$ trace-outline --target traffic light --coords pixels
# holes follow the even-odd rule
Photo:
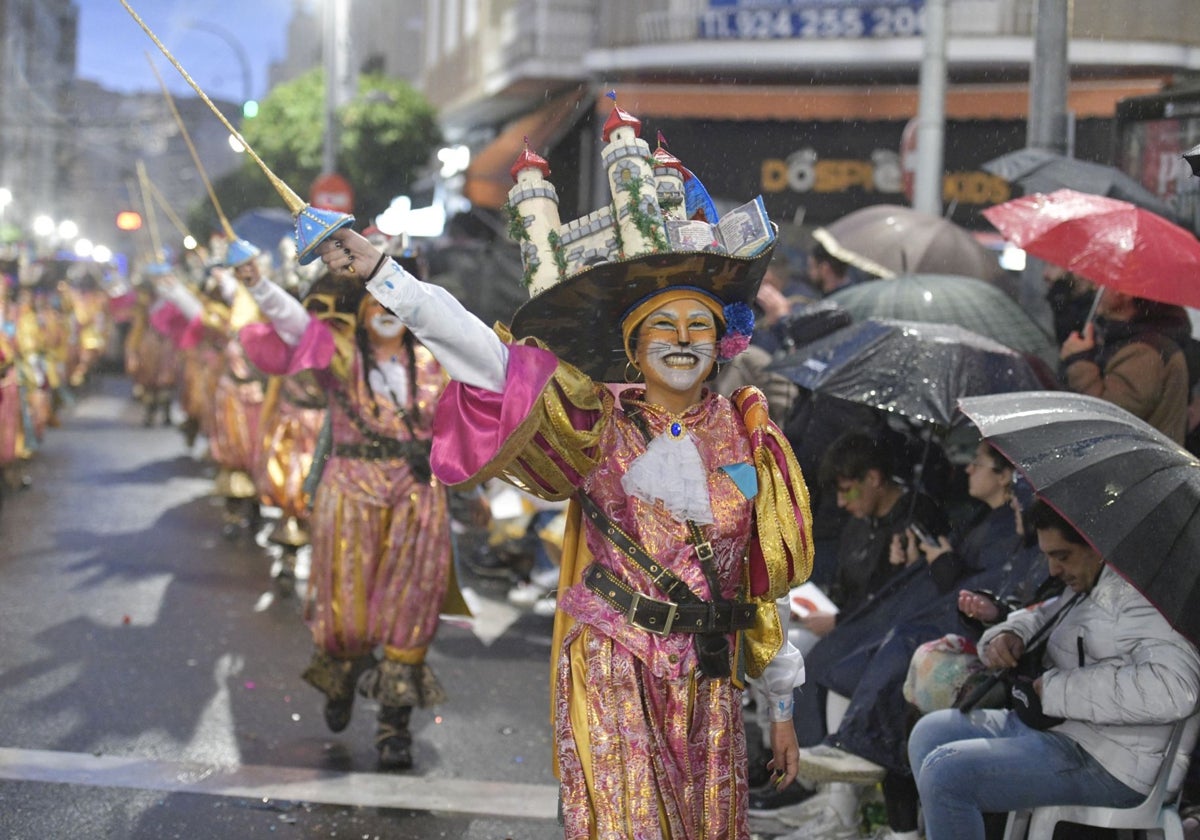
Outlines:
[[[256,117],[259,111],[259,103],[255,100],[251,99],[244,102],[242,110],[244,118],[249,119]]]

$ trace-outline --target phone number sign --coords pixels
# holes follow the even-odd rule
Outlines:
[[[909,37],[922,35],[924,28],[924,0],[904,0],[900,2],[885,0],[862,0],[858,2],[838,2],[834,0],[812,3],[797,2],[776,4],[724,2],[712,0],[709,10],[700,14],[698,36],[703,39],[730,39],[753,40],[784,39],[847,39]]]

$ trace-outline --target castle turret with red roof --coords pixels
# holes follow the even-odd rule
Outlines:
[[[546,179],[551,173],[546,159],[530,150],[527,139],[525,148],[509,171],[515,183],[508,193],[508,205],[510,217],[510,234],[520,247],[525,271],[524,279],[532,296],[562,280],[561,258],[556,249],[556,232],[560,224],[558,198],[555,187]]]
[[[657,133],[658,144],[653,154],[657,196],[664,219],[686,220],[686,196],[684,186],[687,171],[680,160],[667,149],[665,140],[661,131]]]
[[[641,122],[616,105],[616,93],[609,92],[615,104],[605,125],[603,137],[608,142],[602,151],[602,161],[607,172],[613,199],[613,208],[620,234],[622,257],[629,258],[669,250],[661,209],[658,202],[653,163],[647,143],[640,138]]]

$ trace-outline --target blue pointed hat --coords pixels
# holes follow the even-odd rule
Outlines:
[[[318,258],[315,248],[333,232],[354,223],[354,217],[343,213],[322,209],[305,204],[300,210],[294,211],[295,227],[293,234],[297,248],[297,260],[302,265],[309,264]]]
[[[227,250],[225,264],[230,268],[236,268],[256,258],[262,252],[258,247],[243,239],[235,238],[231,242]]]

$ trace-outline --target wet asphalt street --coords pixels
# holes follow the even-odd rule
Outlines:
[[[298,597],[285,595],[271,580],[272,555],[253,534],[224,537],[220,503],[210,495],[214,470],[203,458],[203,438],[191,450],[175,427],[144,428],[125,379],[107,374],[90,382],[26,468],[31,486],[4,494],[0,516],[0,840],[162,840],[166,838],[274,838],[546,840],[563,836],[556,820],[557,784],[549,768],[548,673],[551,619],[508,606],[504,581],[466,577],[478,618],[444,622],[429,658],[450,697],[445,706],[413,714],[416,768],[408,773],[378,773],[375,768],[373,704],[360,698],[351,727],[337,736],[325,730],[319,695],[299,679],[310,652]]]

